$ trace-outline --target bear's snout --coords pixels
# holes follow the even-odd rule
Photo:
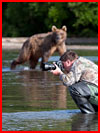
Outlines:
[[[56,37],[56,40],[59,40],[60,38],[60,36],[58,34]]]

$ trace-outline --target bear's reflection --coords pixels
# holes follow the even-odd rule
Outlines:
[[[30,106],[37,108],[48,108],[53,109],[51,108],[55,109],[59,108],[64,109],[67,107],[66,99],[67,97],[67,93],[66,88],[67,87],[63,86],[58,77],[52,75],[51,73],[47,72],[43,72],[35,70],[31,70],[33,71],[22,71],[18,74],[20,74],[20,79],[23,85],[22,92],[23,90],[23,94],[25,98],[25,100],[28,104]]]

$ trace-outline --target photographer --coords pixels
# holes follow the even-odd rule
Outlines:
[[[83,57],[78,57],[78,56],[75,52],[71,51],[68,51],[63,54],[60,59],[62,63],[66,73],[63,73],[59,67],[55,64],[56,68],[55,70],[51,70],[51,71],[54,75],[58,75],[65,86],[68,86],[68,88],[73,99],[77,105],[80,109],[82,113],[93,113],[98,112],[98,66],[96,64],[89,60]]]

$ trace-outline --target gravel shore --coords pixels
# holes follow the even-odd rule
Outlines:
[[[21,48],[23,44],[23,42],[28,38],[22,37],[20,38],[2,38],[2,49],[4,50],[8,50],[6,49],[10,50],[17,49],[21,49]],[[77,49],[82,50],[98,50],[98,46],[84,45],[71,45],[74,44],[70,42],[74,39],[68,39],[70,40],[68,44],[70,43],[70,45],[67,45],[67,48],[73,50],[79,50]],[[89,39],[91,40],[87,39],[87,42],[91,42],[92,40],[93,43],[97,43],[97,39],[91,39],[93,40]],[[79,42],[77,41],[78,39],[75,40],[74,38],[75,43]],[[84,44],[86,41],[86,39],[84,39],[83,42]],[[80,38],[79,40],[81,40]]]

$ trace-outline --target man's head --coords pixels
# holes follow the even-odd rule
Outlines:
[[[67,72],[69,72],[71,68],[71,67],[76,59],[78,58],[78,55],[73,51],[66,51],[60,58],[61,62],[62,60],[63,65]]]

